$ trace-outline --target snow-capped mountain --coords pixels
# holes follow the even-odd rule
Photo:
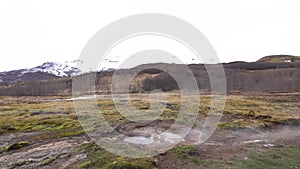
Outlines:
[[[66,62],[62,63],[64,64],[53,62],[47,62],[42,64],[42,65],[27,69],[14,70],[5,72],[0,72],[0,85],[4,85],[11,84],[19,82],[37,80],[44,80],[56,78],[60,77],[64,77],[73,76],[79,73],[80,72],[75,66],[77,62],[77,59],[76,61]]]
[[[75,67],[76,61],[71,61],[73,62],[66,62],[63,64],[58,63],[54,62],[47,62],[41,65],[30,69],[26,69],[21,72],[21,74],[31,73],[40,72],[45,72],[43,73],[51,74],[55,76],[61,77],[72,76],[79,72],[77,68]]]

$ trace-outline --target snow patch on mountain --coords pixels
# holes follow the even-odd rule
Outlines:
[[[32,68],[28,69],[24,69],[19,76],[21,76],[27,73],[32,73],[41,72],[51,74],[60,77],[72,76],[77,75],[80,71],[75,67],[77,62],[77,59],[76,61],[66,62],[63,64],[55,62],[47,62],[39,66]]]
[[[75,67],[78,61],[79,60],[74,60],[76,61],[66,62],[62,63],[64,64],[53,62],[48,62],[41,64],[43,65],[37,66],[32,68],[15,70],[3,72],[0,72],[0,85],[14,84],[15,83],[28,81],[41,80],[45,80],[52,79],[58,77],[68,77],[77,75],[81,73],[79,69]]]

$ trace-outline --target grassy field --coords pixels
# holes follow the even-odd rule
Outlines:
[[[83,114],[76,114],[73,101],[63,97],[1,97],[0,102],[0,168],[6,167],[11,168],[54,168],[62,165],[68,160],[66,168],[104,168],[117,169],[126,168],[130,169],[147,168],[254,168],[300,168],[300,153],[299,134],[294,133],[300,128],[300,94],[276,94],[246,94],[228,95],[225,110],[216,132],[205,144],[196,144],[182,143],[163,154],[147,158],[135,159],[120,157],[106,151],[97,145],[87,137],[78,120],[78,116]],[[102,111],[105,118],[113,127],[130,122],[117,111],[112,100],[98,98],[97,103]],[[170,122],[177,118],[180,105],[180,97],[176,92],[167,94],[168,105],[157,119],[162,122],[166,121]],[[211,107],[210,102],[212,98],[208,95],[203,95],[201,99],[196,124],[200,124],[207,116]],[[137,109],[146,110],[150,108],[149,100],[133,96],[130,101]],[[32,160],[31,155],[38,149],[45,152],[55,149],[56,154],[41,153],[37,160]],[[248,140],[254,140],[263,136],[266,140],[250,143],[242,143]],[[277,137],[276,133],[283,133],[283,137]],[[63,144],[64,149],[60,148]],[[268,144],[273,146],[267,147]]]

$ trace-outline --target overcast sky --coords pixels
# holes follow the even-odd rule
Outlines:
[[[139,0],[80,1],[72,0],[53,0],[49,1],[37,0],[32,1],[16,0],[0,0],[0,71],[5,71],[9,70],[36,66],[44,62],[49,61],[64,62],[78,59],[79,55],[87,41],[99,30],[106,25],[123,17],[135,14],[144,13],[160,13],[172,15],[185,20],[197,27],[208,39],[215,49],[219,57],[222,62],[227,62],[240,60],[245,61],[255,61],[264,56],[274,54],[285,54],[300,55],[300,48],[299,44],[300,34],[300,17],[299,2],[296,0],[253,0],[249,1],[233,0],[196,0],[192,1],[174,0],[151,0],[147,1]]]

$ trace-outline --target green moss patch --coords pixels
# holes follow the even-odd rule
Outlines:
[[[271,150],[264,152],[252,152],[248,153],[248,158],[247,160],[243,159],[235,159],[233,164],[234,168],[253,169],[253,168],[258,169],[264,169],[268,168],[277,169],[293,169],[300,168],[300,147],[288,147],[286,148],[280,148]]]
[[[156,167],[156,160],[153,158],[146,158],[136,159],[121,157],[119,157],[113,154],[106,151],[105,150],[94,143],[90,143],[90,144],[83,145],[76,150],[77,152],[82,153],[86,153],[88,154],[88,158],[83,162],[79,164],[78,164],[77,168],[95,168],[114,169],[155,169]]]

